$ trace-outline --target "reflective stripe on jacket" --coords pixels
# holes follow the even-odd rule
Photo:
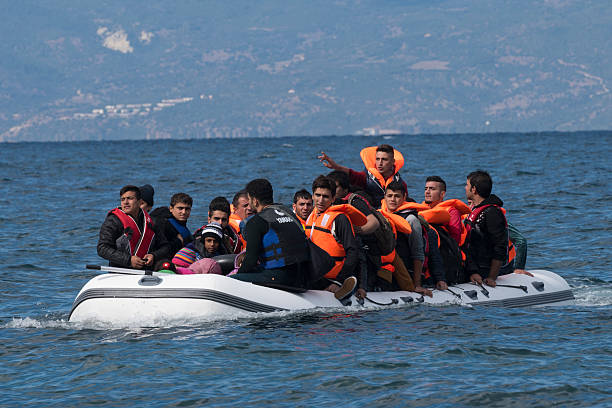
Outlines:
[[[362,226],[368,221],[365,215],[355,208],[347,204],[330,206],[325,212],[319,213],[315,208],[306,222],[305,229],[306,235],[313,243],[326,252],[334,259],[335,263],[331,270],[324,275],[325,278],[332,279],[336,278],[344,265],[346,254],[343,246],[336,240],[333,230],[333,222],[338,215],[343,214],[347,216],[351,224],[352,229],[353,225]]]
[[[129,239],[131,256],[135,255],[142,258],[148,253],[155,234],[152,221],[150,217],[146,211],[142,210],[144,217],[144,231],[141,231],[136,221],[129,215],[124,212],[119,208],[116,208],[110,212],[119,218],[124,228],[124,233]]]

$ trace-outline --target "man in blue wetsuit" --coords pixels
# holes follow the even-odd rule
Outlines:
[[[281,204],[274,204],[272,187],[267,179],[255,179],[248,183],[246,187],[250,207],[254,210],[255,214],[247,219],[243,234],[247,244],[246,253],[237,274],[232,278],[255,283],[293,287],[306,288],[309,262],[309,251],[306,237],[299,221],[291,209]]]

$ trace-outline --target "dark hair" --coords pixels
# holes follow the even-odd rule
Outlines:
[[[389,190],[394,191],[400,191],[402,194],[407,196],[407,189],[404,183],[398,180],[394,180],[386,187],[385,191]]]
[[[179,203],[183,203],[189,205],[190,207],[193,205],[193,201],[191,197],[188,194],[184,193],[176,193],[171,197],[170,206],[174,207],[175,205]]]
[[[241,197],[244,197],[248,199],[248,194],[246,190],[244,189],[236,193],[233,198],[232,203],[233,206],[236,207],[238,206],[238,202]]]
[[[143,201],[144,201],[152,207],[154,204],[154,188],[150,184],[146,184],[144,185],[139,187],[141,193],[141,197]]]
[[[262,205],[268,205],[273,203],[273,189],[271,183],[266,179],[254,179],[247,184],[245,189],[250,197],[257,199]]]
[[[372,196],[366,191],[362,189],[355,189],[354,191],[350,191],[357,194],[367,201],[368,204],[372,207],[374,207],[374,203],[373,205],[374,200]]]
[[[348,174],[339,170],[334,170],[327,175],[327,177],[331,179],[336,183],[343,189],[345,190],[349,190],[350,185],[350,181],[349,176]]]
[[[120,196],[121,196],[126,193],[126,192],[131,191],[135,192],[136,198],[136,199],[140,200],[141,198],[141,193],[140,188],[134,185],[127,185],[123,187],[122,187],[120,191]]]
[[[471,186],[475,187],[476,191],[478,195],[484,198],[488,198],[490,196],[493,182],[491,176],[485,171],[481,170],[477,170],[468,174],[467,178],[470,182]]]
[[[332,197],[335,197],[336,192],[336,188],[335,181],[328,177],[323,175],[319,175],[313,182],[312,184],[312,188],[313,194],[317,188],[327,189],[330,190]]]
[[[427,176],[426,182],[437,182],[441,184],[442,186],[442,191],[446,191],[446,184],[444,180],[439,176],[429,176],[428,178]]]
[[[209,216],[212,216],[213,211],[221,211],[227,213],[229,217],[230,211],[230,204],[228,200],[224,197],[220,196],[216,197],[212,200],[211,201],[209,205]]]
[[[391,154],[392,157],[394,157],[394,149],[391,145],[385,144],[381,144],[376,148],[376,152],[384,152],[390,154]]]
[[[299,199],[304,199],[308,200],[312,199],[312,196],[310,192],[309,192],[305,189],[301,189],[295,193],[293,199],[293,203],[295,204],[297,203]]]

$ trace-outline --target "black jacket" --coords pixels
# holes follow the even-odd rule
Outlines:
[[[474,225],[466,241],[467,248],[466,253],[467,257],[466,270],[468,274],[479,273],[484,276],[488,276],[492,259],[500,260],[503,264],[507,262],[508,250],[508,229],[505,216],[499,207],[503,206],[502,200],[492,193],[490,196],[477,206],[473,210],[486,205],[493,204],[491,206],[482,211],[474,222]]]
[[[125,235],[123,225],[121,221],[116,215],[109,213],[103,223],[100,229],[99,240],[97,246],[97,252],[99,256],[109,261],[109,265],[113,266],[131,268],[131,255],[129,241],[131,238]],[[164,259],[169,257],[169,245],[164,235],[159,233],[159,228],[154,225],[153,230],[155,233],[149,252],[154,256],[154,262]],[[142,228],[144,221],[144,214],[140,210],[137,221],[138,225]]]
[[[441,254],[438,245],[438,235],[433,227],[430,227],[427,232],[428,236],[429,248],[429,252],[425,254],[428,260],[427,267],[432,279],[433,283],[446,280],[444,266]]]
[[[182,241],[177,237],[179,233],[175,228],[168,220],[174,218],[168,207],[158,207],[151,212],[150,215],[153,220],[154,225],[158,226],[160,233],[164,235],[170,246],[170,257],[172,257],[182,248],[193,240],[193,235]]]

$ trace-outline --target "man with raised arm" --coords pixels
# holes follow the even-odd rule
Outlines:
[[[384,196],[387,185],[393,181],[399,181],[406,185],[399,173],[399,169],[404,165],[404,159],[401,153],[388,144],[381,144],[383,145],[368,147],[363,149],[360,154],[362,160],[365,166],[365,171],[359,172],[344,166],[340,165],[333,160],[324,151],[318,157],[324,166],[347,173],[350,179],[350,183],[364,189],[373,199],[372,205],[376,208],[380,208],[381,202]]]
[[[120,191],[120,206],[109,212],[100,229],[99,240],[97,246],[97,251],[99,256],[109,261],[110,266],[122,267],[139,269],[152,268],[155,262],[170,257],[170,247],[164,235],[159,233],[147,212],[140,208],[141,194],[139,188],[133,185],[126,185]]]

